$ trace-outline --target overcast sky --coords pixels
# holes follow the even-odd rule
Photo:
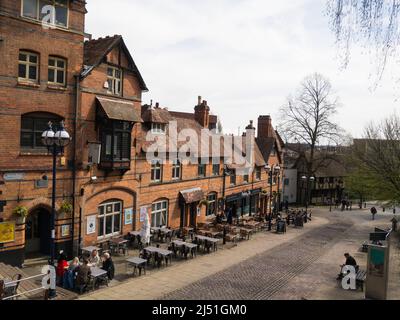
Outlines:
[[[220,116],[225,132],[237,133],[239,127],[243,130],[250,120],[257,120],[258,115],[272,115],[277,123],[278,108],[285,103],[286,97],[296,90],[300,81],[308,74],[318,72],[330,79],[336,94],[340,97],[342,106],[337,119],[341,126],[354,136],[362,136],[363,128],[369,121],[379,119],[394,112],[399,103],[399,90],[390,69],[376,90],[372,90],[374,69],[369,55],[356,48],[352,53],[351,63],[347,69],[341,71],[335,39],[329,28],[329,21],[325,14],[325,0],[116,0],[88,0],[86,31],[95,38],[118,34],[122,35],[150,91],[143,96],[143,103],[149,103],[151,99],[172,110],[192,111],[199,94],[208,101],[213,113]]]

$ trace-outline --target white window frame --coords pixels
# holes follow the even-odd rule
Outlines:
[[[65,28],[69,28],[69,16],[70,12],[69,7],[70,2],[71,1],[67,0],[67,5],[61,4],[56,0],[44,0],[42,1],[48,2],[49,5],[51,5],[55,6],[56,11],[57,10],[57,6],[59,7],[63,7],[67,9],[67,18],[66,25],[54,23],[56,27]],[[24,14],[24,2],[27,0],[21,0],[21,17],[23,17],[26,19],[31,19],[36,21],[40,21],[41,10],[40,5],[40,0],[36,0],[36,17],[32,17],[26,16]]]
[[[151,133],[154,134],[159,134],[164,135],[166,132],[166,126],[165,124],[157,123],[152,123],[151,126]]]
[[[107,66],[107,81],[109,85],[108,92],[110,94],[116,95],[120,96],[122,93],[122,85],[123,73],[122,69],[115,67],[111,66]],[[116,76],[117,71],[120,72],[120,77]],[[108,75],[110,70],[112,70],[112,75]],[[118,86],[119,84],[119,91],[117,91]]]
[[[67,60],[65,59],[53,56],[49,56],[48,70],[54,70],[54,82],[51,82],[48,78],[48,83],[52,85],[66,86],[66,80],[67,64]],[[64,72],[63,81],[63,83],[61,83],[57,82],[58,74],[60,71]],[[58,62],[61,61],[64,63],[64,68],[62,68],[58,67]],[[55,65],[54,66],[50,66],[50,60],[54,60],[55,61]]]
[[[23,81],[31,82],[34,83],[38,83],[39,79],[39,74],[40,70],[39,65],[40,67],[40,58],[39,54],[32,52],[20,50],[18,56],[18,80]],[[36,67],[36,79],[34,80],[29,78],[29,69],[32,65]],[[19,74],[19,67],[21,64],[25,65],[26,69],[25,73],[25,77],[20,77]],[[27,60],[23,61],[22,59],[21,61],[19,55],[23,54],[27,56]],[[32,57],[35,56],[37,62],[35,63],[30,62],[30,57]]]
[[[168,226],[169,205],[169,201],[167,200],[162,200],[160,201],[155,202],[152,204],[151,221],[151,226],[154,227],[160,227],[160,225],[164,226]],[[160,221],[161,223],[157,225],[153,222],[158,222],[156,221]],[[157,215],[155,219],[154,216]],[[159,209],[156,207],[160,207]]]
[[[98,228],[97,232],[99,240],[104,239],[110,238],[119,235],[121,235],[122,231],[122,219],[123,205],[121,201],[111,201],[113,202],[108,202],[101,204],[98,208]],[[113,232],[110,234],[106,234],[106,229],[107,217],[110,217],[108,216],[112,216],[112,228]],[[116,232],[114,232],[115,228],[114,224],[115,220],[114,217],[116,216],[119,215],[120,221],[119,220],[120,227],[120,231]],[[103,228],[103,235],[99,237],[100,225],[100,219],[104,219]],[[108,205],[112,205],[113,209],[111,213],[107,213],[107,206],[110,206]],[[120,205],[120,210],[119,212],[115,211],[115,207],[116,203]],[[100,208],[104,206],[104,214],[100,215]]]

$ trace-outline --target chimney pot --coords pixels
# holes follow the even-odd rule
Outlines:
[[[159,108],[159,103],[157,101],[156,106],[156,108]]]
[[[201,105],[202,97],[200,96],[198,96],[198,105]]]

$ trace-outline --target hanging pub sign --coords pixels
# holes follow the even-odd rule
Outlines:
[[[4,223],[0,223],[0,243],[5,243],[14,242],[15,240],[15,222],[2,222]]]

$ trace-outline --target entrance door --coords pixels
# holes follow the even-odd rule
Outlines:
[[[48,255],[50,252],[50,238],[51,234],[50,227],[50,216],[49,212],[43,209],[39,209],[28,216],[26,221],[25,238],[25,250],[27,254],[41,254]]]
[[[196,203],[192,203],[190,206],[190,227],[196,227],[197,223],[197,207]]]

